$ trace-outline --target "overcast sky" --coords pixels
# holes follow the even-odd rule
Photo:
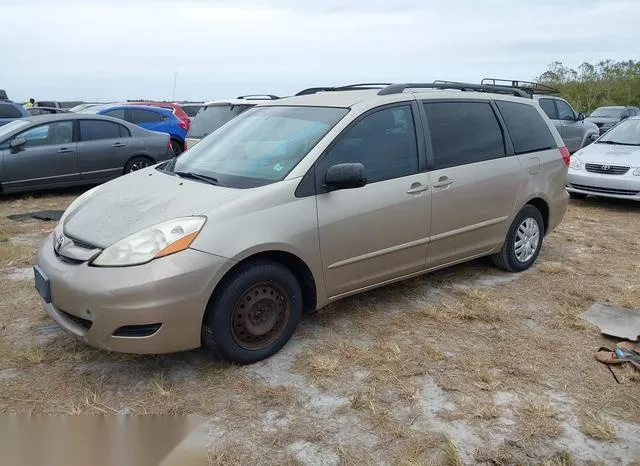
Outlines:
[[[640,0],[227,0],[0,0],[0,85],[12,99],[115,100],[130,98],[171,99],[174,77],[177,72],[175,99],[203,99],[226,98],[249,93],[291,94],[305,87],[372,81],[395,82],[443,79],[476,82],[484,76],[531,79],[543,72],[551,61],[559,60],[571,66],[606,59],[638,59],[640,54]]]

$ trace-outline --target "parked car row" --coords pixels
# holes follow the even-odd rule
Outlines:
[[[571,155],[555,127],[528,92],[505,86],[416,83],[384,86],[348,86],[279,99],[270,99],[240,113],[179,156],[94,188],[74,201],[38,252],[34,279],[47,313],[69,333],[91,345],[113,351],[140,353],[165,353],[205,346],[226,360],[248,364],[269,357],[285,345],[294,332],[303,312],[312,312],[340,298],[482,256],[491,256],[497,266],[516,273],[534,264],[546,235],[562,221],[569,200],[565,187]],[[205,107],[200,114],[216,111]]]

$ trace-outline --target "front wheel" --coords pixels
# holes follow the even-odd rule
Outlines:
[[[217,355],[227,361],[242,364],[254,363],[275,354],[285,345],[295,331],[301,317],[303,305],[302,292],[297,279],[289,269],[275,262],[269,261],[259,261],[242,265],[223,280],[208,306],[203,323],[202,334],[203,343]]]
[[[171,148],[175,156],[176,156],[180,155],[183,151],[182,145],[177,141],[172,139],[170,142]]]
[[[124,175],[147,167],[155,163],[147,157],[138,156],[134,157],[128,161],[124,168]]]
[[[503,247],[499,253],[493,255],[492,259],[495,265],[505,270],[512,272],[518,272],[526,270],[533,264],[540,252],[542,245],[544,233],[544,222],[540,211],[535,207],[531,205],[526,205],[516,216],[507,234]]]

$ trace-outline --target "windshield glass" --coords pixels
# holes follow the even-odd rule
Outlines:
[[[630,145],[640,145],[640,119],[627,119],[615,126],[598,139],[597,143],[616,143]]]
[[[201,108],[192,121],[188,132],[187,137],[194,138],[203,138],[216,130],[226,123],[254,105],[226,105],[210,105]]]
[[[246,188],[259,186],[282,180],[335,124],[347,114],[348,110],[343,108],[270,106],[251,109],[231,121],[177,158],[167,167],[167,171],[196,173],[217,179],[220,185],[237,188]]]
[[[595,117],[616,118],[620,118],[622,113],[623,109],[614,107],[601,107],[596,109],[593,113],[591,113],[590,117]]]
[[[22,119],[23,120],[15,120],[4,125],[0,126],[0,141],[3,141],[6,135],[7,135],[13,131],[28,125],[32,122],[31,121]]]

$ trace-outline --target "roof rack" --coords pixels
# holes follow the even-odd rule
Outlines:
[[[337,86],[315,87],[304,89],[294,95],[297,96],[313,94],[320,92],[342,91],[351,90],[382,89],[392,84],[390,83],[358,83],[349,85]]]
[[[275,100],[281,98],[277,96],[270,94],[253,94],[249,95],[242,95],[237,97],[237,99],[244,99],[249,100],[256,99],[271,100]]]
[[[535,94],[560,94],[560,91],[554,88],[544,84],[529,81],[488,78],[483,78],[480,84],[515,88],[520,89],[532,95]]]
[[[436,81],[432,83],[413,83],[395,84],[387,86],[379,91],[377,95],[386,95],[402,93],[407,89],[453,89],[463,91],[470,91],[496,93],[512,95],[520,97],[531,98],[530,94],[517,88],[512,88],[504,86],[498,86],[477,84],[463,83],[451,81]]]

